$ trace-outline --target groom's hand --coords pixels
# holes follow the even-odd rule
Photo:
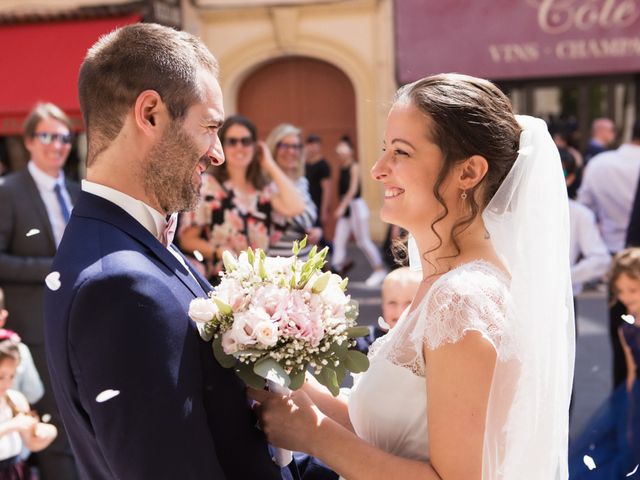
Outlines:
[[[321,422],[325,417],[306,394],[300,391],[295,391],[288,395],[280,395],[267,391],[248,388],[247,395],[256,402],[253,407],[258,417],[259,426],[273,445],[286,449],[311,453],[314,443],[314,433],[318,428]]]

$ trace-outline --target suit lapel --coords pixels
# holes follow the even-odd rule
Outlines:
[[[28,170],[26,168],[22,170],[23,174],[22,179],[28,196],[33,203],[34,209],[42,225],[44,225],[44,232],[47,236],[54,250],[56,249],[56,245],[51,225],[46,208],[36,184]]]
[[[194,279],[174,255],[134,218],[118,206],[105,199],[82,191],[73,212],[74,216],[98,219],[115,226],[146,247],[190,290],[195,297],[203,296],[203,288]]]

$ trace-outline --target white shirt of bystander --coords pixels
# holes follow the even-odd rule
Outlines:
[[[56,184],[60,184],[60,191],[69,212],[73,209],[71,198],[66,188],[64,174],[61,170],[58,177],[54,178],[38,168],[32,160],[27,165],[28,170],[36,185],[46,209],[48,218],[51,225],[56,245],[60,243],[66,226],[66,222],[54,190]]]
[[[570,255],[572,284],[574,296],[582,292],[584,282],[600,279],[606,272],[610,264],[611,257],[597,227],[594,214],[589,209],[575,201],[570,199],[569,204],[570,230]]]
[[[581,186],[578,192],[578,201],[591,209],[595,214],[598,221],[603,239],[610,252],[619,252],[625,247],[626,230],[629,222],[640,171],[640,145],[624,144],[615,150],[604,152],[592,158],[585,170]]]

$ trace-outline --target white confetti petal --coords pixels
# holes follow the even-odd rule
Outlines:
[[[599,371],[599,367],[598,365],[594,365],[591,370],[594,373],[598,371]]]
[[[26,234],[26,237],[29,237],[34,236],[40,233],[40,230],[35,228],[31,228]]]
[[[200,262],[203,262],[204,258],[204,257],[200,251],[196,250],[194,250],[193,253],[194,257]]]
[[[588,455],[584,455],[583,460],[584,464],[590,469],[588,470],[594,470],[596,467],[595,460],[594,462],[593,458]]]
[[[626,477],[630,477],[634,475],[638,470],[638,469],[640,466],[640,464],[638,464],[632,471],[626,474]]]
[[[60,287],[61,286],[60,277],[60,273],[56,271],[52,271],[54,272],[49,273],[45,279],[45,283],[48,288],[53,291],[57,291]]]
[[[44,423],[49,423],[51,420],[51,415],[49,414],[43,414],[41,418],[41,421]]]
[[[629,324],[633,325],[633,323],[634,325],[636,320],[635,320],[634,316],[630,315],[626,314],[628,315],[622,315],[622,320],[623,320]]]
[[[381,329],[386,330],[390,330],[390,327],[381,315],[378,318],[378,324]]]
[[[101,403],[105,402],[119,395],[121,391],[117,390],[108,389],[103,391],[96,396],[96,402]]]

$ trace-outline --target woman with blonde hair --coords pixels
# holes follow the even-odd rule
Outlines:
[[[270,246],[268,254],[272,256],[290,256],[293,242],[302,240],[305,236],[309,237],[307,244],[299,253],[300,259],[305,259],[313,244],[317,242],[322,236],[322,230],[314,226],[317,216],[317,210],[309,193],[309,185],[304,173],[303,143],[300,129],[290,124],[284,123],[274,128],[266,139],[266,143],[278,166],[294,184],[299,194],[304,201],[304,211],[296,215],[286,215],[278,214],[274,215],[274,223],[279,232]]]

